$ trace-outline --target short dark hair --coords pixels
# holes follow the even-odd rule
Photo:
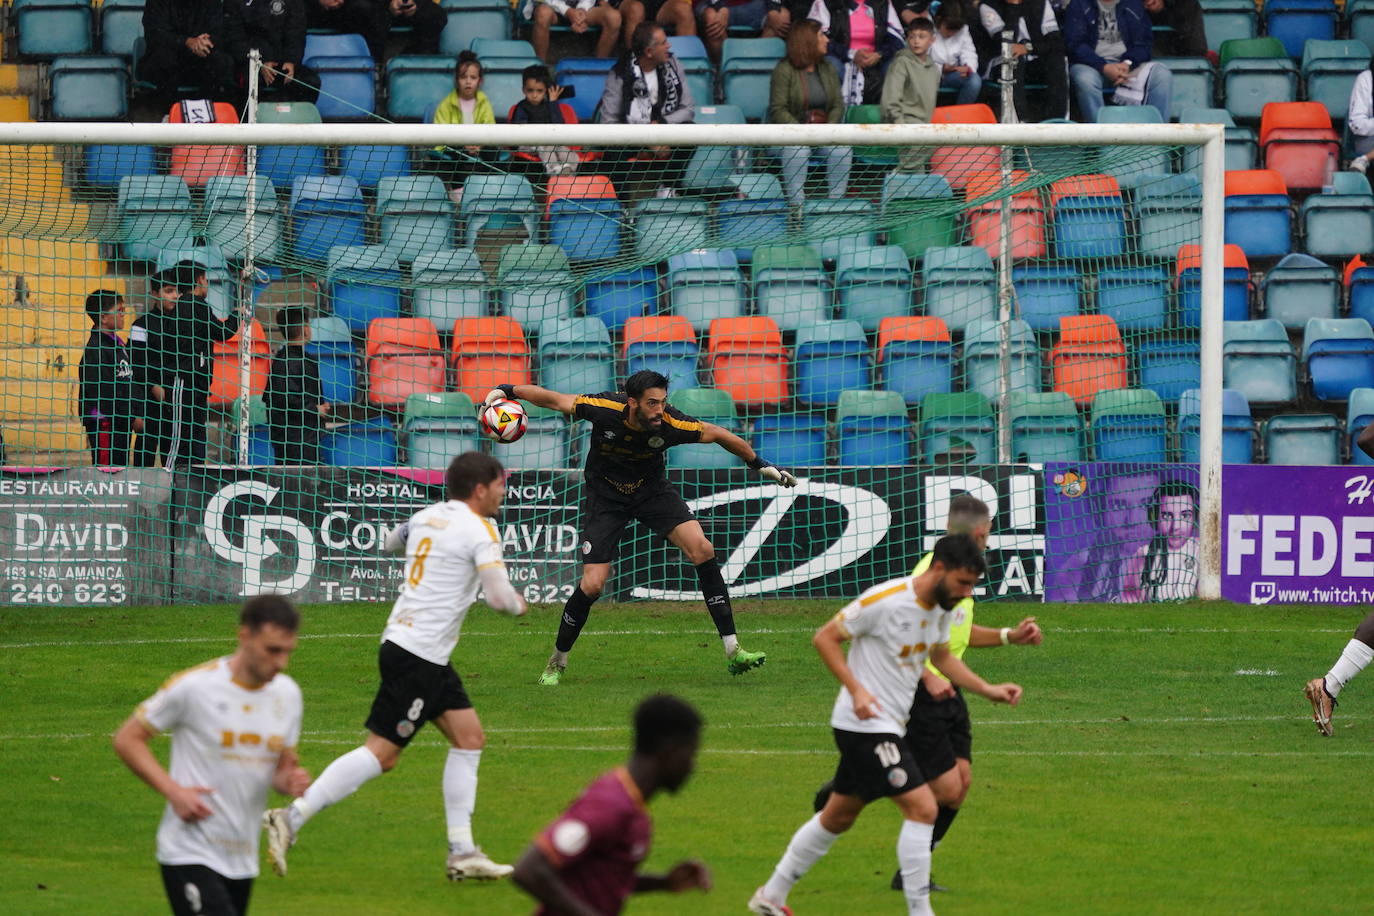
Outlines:
[[[663,31],[663,27],[656,21],[650,19],[642,22],[632,32],[629,51],[635,56],[642,55],[653,42],[654,34],[659,31]]]
[[[694,707],[676,696],[660,693],[648,697],[637,706],[633,716],[635,753],[652,755],[696,741],[699,737],[704,720]]]
[[[534,81],[539,83],[547,88],[553,85],[554,81],[547,67],[541,64],[526,66],[522,71],[522,85],[528,81]]]
[[[179,262],[174,266],[176,284],[183,290],[189,290],[194,287],[200,278],[208,276],[208,271],[203,265],[193,260],[187,259]]]
[[[670,385],[667,377],[656,371],[646,369],[636,372],[627,378],[624,384],[623,389],[626,395],[637,400],[643,397],[645,391],[651,388],[661,388],[666,391]]]
[[[922,31],[933,34],[935,30],[934,24],[929,18],[923,17],[917,17],[905,25],[904,34],[909,35],[913,32],[918,31]]]
[[[122,302],[122,296],[116,291],[105,289],[99,289],[90,293],[85,301],[85,312],[93,325],[98,325],[102,316]]]
[[[278,594],[263,594],[251,597],[244,602],[240,616],[240,625],[247,627],[254,632],[260,631],[265,625],[273,625],[292,633],[296,632],[300,625],[300,613],[288,597]]]
[[[300,329],[307,324],[306,310],[298,306],[289,306],[279,310],[276,315],[276,324],[280,331],[289,339],[296,337]]]
[[[936,15],[936,25],[956,31],[963,29],[966,24],[964,12],[961,6],[953,0],[947,0],[941,6]]]
[[[447,494],[450,499],[468,499],[478,484],[489,484],[505,473],[499,460],[492,456],[481,452],[469,451],[454,457],[446,470],[444,479]]]
[[[465,66],[471,65],[477,67],[479,82],[484,75],[484,69],[476,53],[470,50],[464,50],[459,53],[455,66],[454,73],[455,84]]]
[[[981,576],[986,572],[986,564],[982,552],[970,534],[950,534],[939,539],[933,548],[932,563],[939,563],[947,570],[970,570]]]
[[[177,267],[169,267],[157,272],[152,275],[150,286],[155,291],[170,287],[180,289],[181,285],[179,278],[179,272]]]

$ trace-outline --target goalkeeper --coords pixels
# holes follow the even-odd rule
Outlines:
[[[665,451],[672,446],[691,443],[716,443],[782,487],[796,486],[796,477],[759,457],[746,441],[722,428],[682,414],[667,404],[668,379],[647,369],[629,376],[621,393],[569,395],[530,385],[503,385],[486,395],[487,405],[503,399],[521,399],[591,423],[591,445],[586,464],[582,538],[583,566],[580,582],[565,605],[553,652],[539,681],[542,686],[559,685],[570,652],[588,618],[591,607],[603,591],[625,527],[634,518],[677,546],[696,570],[707,608],[722,639],[730,674],[741,674],[764,664],[765,652],[749,652],[739,646],[727,587],[713,548],[698,520],[665,475]]]

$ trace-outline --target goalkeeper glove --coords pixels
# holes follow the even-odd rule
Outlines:
[[[516,400],[514,392],[514,386],[509,384],[504,384],[495,388],[488,392],[484,399],[484,405],[488,406],[502,400]]]
[[[796,486],[797,480],[795,476],[788,472],[777,467],[770,462],[756,455],[755,459],[748,462],[748,466],[781,486],[790,488]]]

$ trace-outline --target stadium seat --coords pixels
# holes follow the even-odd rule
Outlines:
[[[261,395],[249,397],[249,436],[246,463],[251,466],[272,466],[276,464],[275,449],[271,442],[267,411]],[[235,397],[229,403],[229,430],[239,430],[240,407],[241,402]]]
[[[902,466],[910,463],[911,424],[907,414],[906,402],[901,394],[893,391],[846,390],[840,393],[836,408],[835,441],[836,464],[842,467],[875,466]]]
[[[27,58],[52,58],[64,55],[89,54],[93,48],[92,5],[78,0],[13,0],[9,14],[14,22],[19,56]]]
[[[1257,152],[1257,137],[1253,128],[1237,126],[1230,112],[1223,108],[1191,107],[1180,109],[1179,123],[1218,123],[1224,125],[1225,139],[1225,169],[1230,170],[1249,170],[1255,167]],[[1189,147],[1183,151],[1183,170],[1200,178],[1202,165],[1202,151],[1200,147]]]
[[[1018,316],[1036,331],[1050,331],[1058,329],[1060,316],[1079,314],[1083,292],[1083,277],[1077,268],[1068,264],[1042,266],[1018,266],[1013,268],[1012,277]]]
[[[105,0],[99,7],[100,53],[117,56],[129,60],[133,58],[136,43],[144,37],[142,20],[144,14],[145,0]]]
[[[885,316],[910,314],[911,308],[911,270],[904,251],[899,247],[888,245],[840,251],[835,260],[835,278],[836,296],[840,317],[858,322],[866,332],[876,330]]]
[[[538,377],[540,385],[554,391],[579,393],[615,390],[614,359],[610,336],[604,324],[596,317],[562,317],[543,321],[538,326]]]
[[[1128,387],[1126,356],[1118,328],[1110,317],[1101,315],[1081,315],[1061,317],[1059,341],[1050,351],[1049,358],[1054,380],[1054,389],[1068,393],[1081,406],[1087,406],[1098,391]]]
[[[159,175],[133,175],[120,179],[116,205],[119,222],[118,236],[123,257],[133,260],[153,260],[167,241],[194,236],[192,199],[185,183],[180,177]]]
[[[940,174],[919,174],[894,171],[884,177],[882,195],[882,223],[888,227],[888,243],[902,248],[908,259],[921,259],[928,247],[954,245],[959,241],[958,210],[949,181]]]
[[[245,148],[241,146],[217,145],[179,145],[171,148],[169,156],[169,173],[183,178],[191,188],[204,186],[211,178],[218,176],[240,176],[245,174]],[[212,110],[215,124],[239,124],[238,114],[232,104],[225,102],[215,102]],[[185,108],[182,102],[172,104],[168,117],[171,123],[184,123]]]
[[[1280,39],[1289,57],[1296,59],[1302,57],[1305,43],[1309,40],[1330,40],[1334,38],[1337,22],[1337,9],[1335,0],[1267,0],[1263,10],[1267,35]]]
[[[61,121],[111,121],[124,120],[128,113],[129,84],[127,67],[122,58],[111,56],[89,56],[85,57],[58,57],[53,60],[48,71],[52,118]]]
[[[788,232],[789,207],[778,178],[770,174],[749,173],[730,177],[730,181],[738,188],[739,197],[722,201],[715,206],[715,243],[722,248],[733,248],[740,263],[749,263],[753,246],[785,243]]]
[[[1365,387],[1352,390],[1350,394],[1347,417],[1347,431],[1349,442],[1350,463],[1354,465],[1370,466],[1374,464],[1374,460],[1355,444],[1357,437],[1370,423],[1374,423],[1374,388]]]
[[[667,261],[667,285],[669,306],[673,314],[686,318],[697,332],[705,332],[713,319],[743,315],[747,299],[743,277],[733,250],[699,250],[672,255]]]
[[[358,360],[348,325],[338,316],[324,316],[310,320],[311,339],[306,345],[306,352],[316,358],[320,368],[322,398],[326,402],[334,404],[349,404],[358,401]]]
[[[146,176],[158,174],[156,150],[153,146],[137,145],[92,144],[84,146],[84,180],[87,184],[104,188],[116,188],[122,178],[128,176]]]
[[[1233,389],[1222,389],[1222,459],[1224,463],[1248,464],[1253,461],[1254,433],[1250,407],[1243,394]],[[1179,400],[1178,417],[1182,461],[1186,463],[1198,463],[1200,454],[1200,430],[1201,392],[1197,387],[1183,392]]]
[[[1047,253],[1045,208],[1038,190],[1028,187],[1030,173],[1018,170],[1010,172],[1005,182],[999,171],[970,176],[965,189],[966,215],[971,243],[984,249],[990,257],[999,257],[1004,223],[1003,200],[1010,194],[1007,204],[1011,226],[1011,255],[1017,259],[1041,258]]]
[[[1333,174],[1339,169],[1341,139],[1332,128],[1330,115],[1320,102],[1270,102],[1263,107],[1259,138],[1264,168],[1275,171],[1282,177],[1287,189],[1310,190],[1329,185]]]
[[[316,146],[259,146],[258,151],[257,174],[267,177],[276,187],[291,187],[298,176],[324,176],[326,172],[324,148]],[[258,105],[258,123],[296,124],[323,123],[316,105],[304,102],[274,102]]]
[[[1209,49],[1215,51],[1221,48],[1224,42],[1235,39],[1242,40],[1254,38],[1258,33],[1258,8],[1251,0],[1208,0],[1203,10],[1204,29]]]
[[[899,153],[897,147],[882,145],[855,145],[853,149],[853,157],[864,169],[879,169],[886,171],[897,165]],[[846,105],[844,116],[844,124],[883,124],[881,106],[876,104],[864,105]]]
[[[440,53],[456,59],[460,52],[469,48],[471,42],[478,38],[504,39],[512,36],[512,6],[505,0],[440,0],[441,7],[447,15],[447,23],[440,37]]]
[[[1297,398],[1296,373],[1296,358],[1283,325],[1273,318],[1249,321],[1224,321],[1222,357],[1224,388],[1240,390],[1249,404],[1287,404]]]
[[[1201,327],[1201,246],[1189,244],[1179,248],[1175,266],[1175,279],[1178,291],[1179,322],[1182,327],[1197,328]],[[1250,271],[1245,252],[1236,244],[1225,244],[1224,249],[1224,288],[1223,319],[1229,321],[1243,321],[1249,318]]]
[[[364,190],[374,190],[383,177],[404,177],[412,173],[409,148],[393,145],[347,145],[339,148],[340,174],[354,178]]]
[[[1267,463],[1271,465],[1297,466],[1341,465],[1341,441],[1345,433],[1337,417],[1327,414],[1275,415],[1263,424],[1263,437]]]
[[[1343,257],[1374,251],[1374,196],[1364,175],[1353,171],[1344,171],[1333,174],[1330,190],[1308,196],[1301,204],[1300,215],[1306,252],[1317,257]]]
[[[800,329],[797,333],[794,354],[797,400],[799,405],[810,407],[828,407],[836,404],[843,390],[871,388],[872,352],[862,327],[856,321],[843,320],[825,322]]]
[[[728,393],[717,389],[690,388],[670,393],[670,404],[685,415],[719,426],[740,436],[743,430],[733,401]],[[684,468],[730,470],[738,467],[739,459],[715,443],[693,443],[674,447],[667,452],[667,463],[670,468]]]
[[[497,37],[481,36],[476,36],[469,41],[467,48],[482,58],[513,58],[526,57],[535,55],[535,48],[530,42],[523,39],[506,36]]]
[[[1104,146],[1098,149],[1098,172],[1116,179],[1120,188],[1130,190],[1172,173],[1171,151],[1166,147]],[[1140,123],[1149,124],[1165,123],[1169,118],[1171,112],[1159,112],[1152,104],[1136,105],[1102,105],[1097,116],[1097,123],[1112,124]]]
[[[824,414],[800,413],[764,414],[753,421],[750,440],[757,453],[766,455],[779,465],[793,469],[823,467],[826,463],[826,419]]]
[[[771,75],[777,63],[777,58],[739,58],[727,59],[722,57],[719,74],[722,97],[725,103],[738,107],[748,121],[759,122],[766,119],[769,104]]]
[[[563,250],[553,245],[507,245],[501,251],[497,272],[498,297],[501,311],[523,325],[533,326],[546,319],[573,315],[575,299],[575,281],[568,259]]]
[[[959,146],[937,147],[931,150],[929,167],[930,173],[943,175],[954,190],[963,190],[972,177],[1000,167],[1000,150],[994,146]],[[931,124],[994,124],[998,122],[991,108],[980,103],[965,105],[938,106],[932,111]]]
[[[709,214],[707,202],[699,199],[675,198],[647,198],[634,206],[635,257],[647,260],[658,260],[669,254],[706,247],[709,230]]]
[[[206,183],[204,200],[205,238],[219,247],[226,258],[238,260],[248,253],[249,178],[235,175],[211,177]],[[275,190],[268,178],[257,176],[253,186],[252,253],[255,261],[273,263],[280,261],[284,240],[284,227]]]
[[[382,244],[396,253],[401,263],[409,263],[422,253],[451,249],[454,235],[454,208],[440,179],[432,175],[382,178],[377,186],[376,211]]]
[[[1092,148],[1081,145],[1051,146],[1026,148],[1023,154],[1029,167],[1049,175],[1071,175],[1092,173],[1096,167],[1096,157]],[[1050,118],[1041,123],[1050,124],[1070,124],[1075,122],[1067,118]]]
[[[334,315],[343,319],[351,331],[358,334],[366,333],[375,318],[399,318],[401,311],[401,287],[403,282],[400,265],[395,253],[384,246],[342,245],[329,248],[325,277],[330,305]]]
[[[1167,423],[1164,407],[1158,395],[1147,389],[1113,389],[1097,391],[1092,400],[1091,423],[1096,461],[1125,461],[1149,463],[1161,463],[1167,460]]]
[[[916,405],[929,393],[949,393],[953,388],[953,349],[948,328],[940,318],[927,316],[888,316],[881,321],[878,332],[877,367],[878,372],[876,381],[879,388],[900,393],[908,404]]]
[[[470,248],[423,252],[416,256],[411,268],[411,281],[414,287],[412,307],[415,316],[429,319],[438,327],[448,328],[459,318],[485,316],[488,309],[488,279],[475,252]]]
[[[1367,47],[1374,47],[1374,0],[1349,0],[1344,6],[1344,14],[1349,35],[1352,40],[1358,41]]]
[[[446,365],[437,330],[428,318],[375,318],[367,327],[366,350],[368,369],[368,403],[373,406],[394,409],[404,405],[412,394],[442,393],[445,388]]]
[[[393,120],[422,121],[428,109],[453,90],[454,58],[444,55],[420,55],[402,54],[387,60],[385,68],[387,87],[387,116]]]
[[[1374,267],[1366,266],[1362,257],[1357,255],[1347,265],[1344,272],[1345,283],[1349,290],[1349,317],[1358,317],[1363,318],[1374,326]]]
[[[1266,317],[1277,319],[1290,329],[1297,329],[1305,326],[1309,318],[1334,318],[1338,315],[1342,290],[1338,271],[1319,260],[1306,254],[1293,253],[1285,256],[1267,273],[1260,287]]]
[[[478,404],[495,385],[508,383],[514,385],[531,383],[529,348],[520,324],[508,316],[461,318],[453,324],[451,360],[454,371],[454,389],[466,393]]]
[[[861,247],[873,246],[878,244],[876,231],[873,224],[871,203],[865,199],[806,199],[802,208],[803,235],[820,253],[823,259],[834,262],[844,243],[853,243]]]
[[[984,249],[975,246],[934,247],[927,250],[922,270],[922,309],[926,314],[942,318],[953,332],[963,331],[971,321],[995,315],[997,311],[997,293],[996,274],[990,258]],[[889,304],[888,314],[898,313],[902,302]]]
[[[522,226],[530,240],[535,237],[538,212],[530,182],[521,175],[502,174],[475,174],[468,178],[463,186],[464,193],[458,210],[464,226],[464,246],[475,247],[479,233],[485,230],[503,230],[513,226]]]
[[[773,320],[765,316],[718,318],[710,322],[708,338],[707,365],[714,387],[729,393],[737,406],[756,410],[775,407],[787,403],[789,398],[787,350],[783,349],[781,331]]]
[[[1199,340],[1195,337],[1167,338],[1151,336],[1138,342],[1133,348],[1140,388],[1152,390],[1163,402],[1174,403],[1186,389],[1199,386],[1201,377]]]
[[[1164,328],[1168,322],[1169,278],[1162,266],[1104,268],[1098,272],[1096,305],[1098,312],[1112,318],[1123,332],[1157,331]]]
[[[1196,177],[1187,173],[1153,178],[1134,187],[1133,209],[1137,218],[1138,234],[1137,249],[1142,257],[1165,259],[1173,257],[1181,245],[1199,243],[1201,235],[1201,181]]]
[[[1012,319],[1005,327],[1008,356],[1003,360],[1003,324],[995,318],[984,318],[970,322],[965,331],[962,360],[962,388],[982,394],[990,400],[1000,399],[1003,368],[1005,363],[1009,391],[1037,391],[1042,389],[1040,352],[1031,328],[1021,319]]]
[[[1370,65],[1370,47],[1356,37],[1351,39],[1329,40],[1310,38],[1303,45],[1301,72],[1307,100],[1323,105],[1333,120],[1344,122],[1348,115],[1348,103],[1355,79]],[[1347,11],[1353,4],[1346,4]]]
[[[977,391],[945,394],[930,394],[923,399],[919,412],[918,438],[920,462],[928,464],[993,464],[997,457],[996,439],[997,427],[992,403]]]
[[[1107,175],[1083,175],[1055,181],[1050,190],[1050,208],[1056,257],[1067,259],[1109,258],[1124,254],[1126,247],[1124,205],[1117,180]]]
[[[489,97],[497,123],[506,123],[509,109],[523,98],[523,86],[522,73],[525,67],[544,63],[532,54],[528,56],[491,58],[483,59],[484,74],[482,89]],[[453,82],[450,76],[449,90]]]
[[[587,278],[583,291],[585,312],[588,316],[600,319],[612,334],[618,334],[628,319],[656,311],[659,285],[656,267],[646,266]]]
[[[1152,60],[1168,68],[1172,75],[1171,111],[1161,113],[1166,121],[1179,121],[1182,110],[1191,107],[1211,107],[1215,94],[1214,73],[1211,61],[1204,57],[1175,57],[1153,56]]]
[[[1228,171],[1225,175],[1225,238],[1228,243],[1239,245],[1250,258],[1280,257],[1292,250],[1291,225],[1288,191],[1281,175],[1271,170]]]
[[[207,403],[213,407],[220,407],[238,400],[240,391],[240,359],[241,331],[226,340],[212,344],[212,375]],[[250,365],[249,384],[250,396],[261,396],[265,390],[270,369],[272,352],[262,325],[255,319],[251,322],[249,338]]]
[[[1253,122],[1259,120],[1264,105],[1273,101],[1294,101],[1297,96],[1299,72],[1279,39],[1267,37],[1229,40],[1222,43],[1219,54],[1223,96],[1227,110],[1237,119]]]
[[[480,449],[481,437],[478,431],[475,407],[471,398],[462,392],[413,393],[405,400],[402,429],[404,436],[407,467],[434,470],[445,469],[455,455]]]
[[[1363,318],[1312,318],[1306,322],[1303,339],[1302,359],[1306,366],[1313,397],[1320,400],[1347,401],[1353,389],[1374,387],[1374,334],[1369,323]]]
[[[372,419],[352,422],[325,433],[321,440],[321,453],[324,464],[339,467],[384,467],[389,468],[397,466],[397,438],[393,422],[387,416],[379,416]]]
[[[1014,391],[1009,392],[1007,414],[1011,432],[1012,460],[1024,463],[1039,463],[1057,461],[1076,462],[1082,460],[1082,424],[1073,400],[1064,392]]]
[[[359,120],[376,112],[375,62],[362,35],[307,33],[303,63],[319,75],[321,85],[316,105],[324,121]]]
[[[558,62],[554,78],[558,85],[571,87],[576,91],[569,104],[580,121],[591,122],[603,92],[607,73],[615,64],[615,58],[563,57]],[[709,101],[710,97],[700,98],[694,95],[696,101]]]
[[[819,253],[807,244],[758,248],[754,251],[751,271],[757,312],[774,320],[782,331],[796,331],[801,328],[831,318],[831,299],[828,279]]]
[[[622,353],[625,363],[627,376],[646,369],[656,371],[668,378],[670,391],[697,387],[699,347],[692,325],[684,317],[677,315],[630,317],[624,324],[622,339]]]
[[[545,215],[549,241],[563,250],[570,261],[604,260],[620,255],[623,218],[620,204],[609,178],[603,175],[554,176],[548,180]]]

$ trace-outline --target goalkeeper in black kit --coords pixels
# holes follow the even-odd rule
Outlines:
[[[716,443],[780,486],[795,487],[796,477],[761,458],[745,440],[722,428],[687,416],[668,405],[668,380],[660,373],[644,370],[629,376],[621,393],[568,395],[531,385],[503,385],[487,394],[486,403],[518,398],[592,423],[591,444],[586,466],[581,547],[584,555],[581,580],[564,607],[554,651],[538,683],[545,686],[558,686],[566,668],[568,655],[588,618],[592,605],[603,591],[625,527],[634,518],[677,546],[696,570],[706,605],[722,640],[730,674],[741,674],[764,664],[766,653],[745,651],[738,642],[727,588],[714,549],[697,519],[665,475],[665,449],[690,443]]]

